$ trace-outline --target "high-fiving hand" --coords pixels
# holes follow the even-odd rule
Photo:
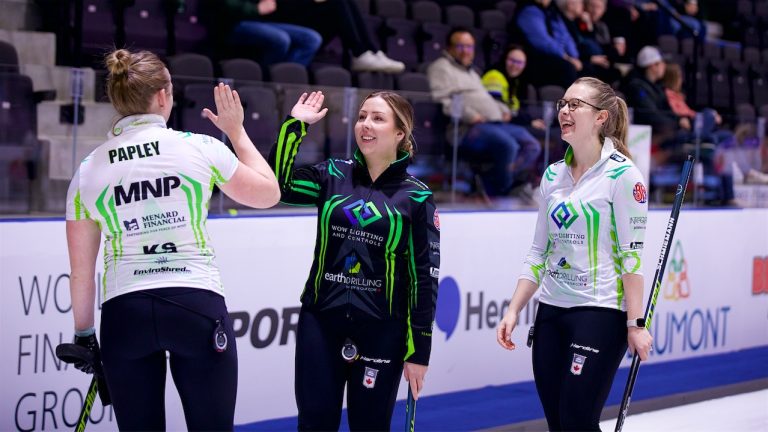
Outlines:
[[[321,91],[316,92],[312,92],[308,95],[304,93],[300,96],[297,102],[291,110],[291,116],[303,122],[311,125],[322,119],[328,113],[328,108],[321,108],[325,97]]]
[[[220,83],[214,89],[214,96],[217,114],[215,114],[208,108],[203,108],[203,115],[213,122],[215,126],[227,135],[231,140],[235,140],[234,136],[242,130],[244,117],[244,111],[238,93],[227,85]]]

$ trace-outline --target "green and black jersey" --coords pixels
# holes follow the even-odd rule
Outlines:
[[[347,308],[372,319],[403,319],[408,321],[408,345],[405,359],[412,363],[428,364],[438,285],[440,251],[439,236],[439,218],[430,189],[405,171],[410,159],[405,152],[374,182],[370,177],[363,157],[358,151],[351,160],[331,159],[313,166],[295,169],[294,160],[308,125],[290,116],[282,125],[277,141],[270,154],[269,161],[279,181],[284,204],[318,206],[318,226],[313,265],[301,297],[304,307],[320,311],[338,308]]]

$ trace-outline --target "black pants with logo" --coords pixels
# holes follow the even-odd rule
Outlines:
[[[339,430],[345,384],[347,388],[347,399],[349,428],[354,431],[359,430],[372,431],[389,430],[403,368],[406,343],[406,322],[399,320],[377,320],[369,318],[359,318],[354,314],[347,315],[346,311],[333,311],[315,312],[302,307],[298,322],[295,367],[295,391],[298,410],[298,429],[302,431],[321,430]],[[341,351],[347,337],[356,345],[359,357],[350,364],[342,358]]]
[[[533,343],[533,369],[536,386],[545,414],[550,431],[599,431],[600,416],[611,387],[616,372],[627,349],[626,312],[600,307],[585,307],[563,308],[540,303],[535,321],[535,329]]]
[[[103,364],[119,430],[165,431],[165,389],[168,364],[182,403],[188,430],[232,430],[237,386],[237,351],[231,323],[228,318],[224,297],[210,291],[188,288],[162,288],[120,295],[103,303],[101,319],[101,347]],[[224,352],[214,351],[213,336],[216,326],[212,319],[222,319],[229,344]]]

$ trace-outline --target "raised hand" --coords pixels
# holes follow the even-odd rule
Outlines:
[[[214,89],[214,96],[216,108],[216,115],[208,108],[203,109],[204,116],[211,120],[213,124],[228,136],[230,140],[234,140],[233,134],[238,134],[242,129],[244,117],[244,111],[238,93],[223,83],[219,83]]]
[[[291,116],[303,122],[311,125],[322,119],[327,114],[328,108],[321,108],[324,100],[324,94],[320,91],[309,93],[308,96],[306,92],[301,95],[291,111]]]

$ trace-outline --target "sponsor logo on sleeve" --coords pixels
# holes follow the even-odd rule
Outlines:
[[[440,243],[438,242],[430,241],[429,243],[429,247],[433,255],[440,255]]]
[[[768,294],[768,256],[763,257],[759,256],[753,257],[753,269],[752,294],[755,295]]]
[[[639,249],[643,249],[643,242],[631,242],[630,245],[630,249],[636,250]]]
[[[637,182],[634,187],[633,192],[633,196],[635,200],[639,203],[647,203],[647,191],[645,187],[642,182]]]
[[[440,231],[440,220],[438,211],[435,208],[433,219],[433,224],[438,231]]]
[[[634,231],[640,229],[645,230],[646,228],[647,221],[647,217],[630,217],[630,225]]]

